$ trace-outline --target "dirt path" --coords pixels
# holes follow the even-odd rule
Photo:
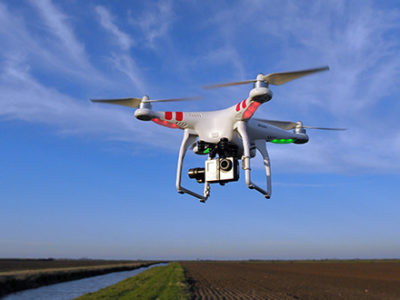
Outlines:
[[[181,262],[192,286],[193,299],[302,299],[400,299],[400,262],[386,262],[375,262]]]

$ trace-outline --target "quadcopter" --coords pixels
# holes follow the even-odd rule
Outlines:
[[[152,102],[165,102],[195,100],[196,98],[182,98],[151,100],[147,95],[140,98],[98,99],[91,99],[92,102],[106,103],[127,106],[131,108],[136,108],[134,115],[137,119],[144,121],[152,121],[157,124],[170,128],[184,130],[183,138],[180,148],[177,166],[176,185],[177,191],[182,194],[186,193],[197,198],[202,202],[206,201],[210,194],[210,184],[217,183],[223,185],[230,182],[239,180],[239,160],[241,160],[247,186],[263,194],[268,200],[271,196],[271,166],[266,144],[268,142],[280,144],[306,144],[309,139],[305,129],[340,130],[346,130],[342,128],[325,128],[309,126],[304,126],[302,122],[281,121],[251,118],[260,105],[271,100],[273,95],[268,85],[281,85],[297,78],[318,72],[329,70],[329,66],[311,69],[287,72],[271,73],[266,75],[258,74],[256,79],[250,80],[209,85],[203,88],[209,89],[253,83],[253,87],[250,91],[247,98],[230,107],[220,110],[201,112],[156,111],[152,110]],[[189,178],[194,179],[199,183],[204,184],[203,195],[197,193],[182,186],[182,170],[184,158],[190,146],[195,154],[207,156],[203,167],[189,169],[188,174]],[[250,159],[255,157],[257,149],[260,153],[264,163],[266,174],[266,191],[251,180],[251,168]]]

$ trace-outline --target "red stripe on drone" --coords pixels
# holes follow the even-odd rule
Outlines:
[[[236,106],[236,111],[239,111],[240,110],[240,106],[241,102],[239,102]]]
[[[252,102],[249,106],[246,111],[245,110],[242,117],[245,121],[246,120],[250,118],[251,118],[254,113],[260,105],[262,103],[256,102]]]
[[[246,108],[247,105],[246,100],[248,99],[245,99],[242,103],[242,108]]]
[[[171,120],[172,118],[172,112],[165,112],[165,119],[167,120]]]
[[[182,121],[183,119],[183,113],[181,112],[177,112],[175,113],[176,115],[176,121]]]

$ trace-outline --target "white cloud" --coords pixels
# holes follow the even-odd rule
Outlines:
[[[0,49],[0,56],[4,58],[0,63],[6,63],[9,59],[13,60],[17,57],[26,61],[30,68],[51,74],[57,76],[64,76],[86,84],[109,84],[108,80],[97,71],[91,64],[85,52],[85,48],[74,35],[72,30],[67,23],[67,17],[58,11],[50,1],[38,1],[33,3],[40,17],[29,11],[31,18],[22,18],[22,15],[18,15],[18,11],[9,9],[5,4],[0,3],[0,37],[2,41],[2,46]],[[33,18],[35,26],[32,25]]]
[[[102,6],[96,6],[95,10],[99,16],[101,25],[113,36],[119,45],[122,49],[123,50],[129,50],[134,43],[134,42],[130,35],[122,31],[113,23],[113,19],[110,13],[107,9]]]
[[[43,19],[47,25],[49,30],[54,36],[58,38],[58,42],[61,43],[63,48],[67,49],[68,52],[77,62],[86,64],[87,60],[83,44],[78,41],[75,36],[71,27],[67,25],[68,20],[67,16],[63,14],[60,10],[56,8],[50,0],[39,0],[35,1],[31,0],[31,4],[37,8]]]
[[[18,60],[14,60],[14,63],[8,65],[0,74],[0,89],[1,93],[0,102],[0,116],[4,119],[16,119],[31,122],[38,122],[51,124],[60,130],[59,132],[65,134],[84,135],[89,134],[96,135],[100,135],[104,138],[114,140],[134,142],[139,142],[139,144],[157,144],[157,146],[167,148],[174,144],[174,138],[163,138],[162,132],[163,128],[157,127],[152,124],[140,124],[143,126],[138,126],[137,121],[128,110],[119,109],[91,104],[89,101],[83,103],[72,97],[63,94],[54,89],[49,88],[39,83],[29,74],[28,69],[25,64],[19,64]]]
[[[227,65],[231,66],[236,78],[244,79],[245,73],[245,69],[238,52],[230,43],[228,40],[221,48],[212,49],[211,51],[204,56],[198,59],[197,63],[201,62],[206,64]]]
[[[84,50],[83,44],[79,42],[72,29],[65,21],[67,17],[58,11],[50,1],[34,3],[48,26],[45,35],[35,36],[22,18],[14,17],[14,12],[9,10],[5,5],[0,3],[0,36],[3,42],[0,52],[1,59],[0,78],[0,119],[15,119],[30,122],[39,122],[53,125],[59,133],[79,135],[85,134],[98,135],[106,139],[134,142],[138,142],[139,146],[143,144],[156,144],[162,147],[169,147],[174,142],[174,138],[164,139],[162,135],[163,128],[149,124],[141,124],[145,130],[137,126],[137,122],[129,111],[108,106],[101,107],[70,95],[59,91],[40,76],[36,78],[33,74],[42,72],[63,78],[67,78],[71,87],[79,86],[84,77],[87,93],[94,88],[86,86],[88,80],[104,89],[110,88],[110,83],[114,84],[114,89],[120,88],[119,78],[113,78],[114,74],[104,74],[91,65]],[[126,55],[111,56],[112,63],[116,65],[138,86],[143,86],[142,82],[133,76],[138,73],[137,68],[133,61]],[[64,44],[59,48],[60,42],[63,38],[72,43],[64,52]],[[48,38],[56,35],[56,39]]]
[[[398,117],[394,112],[399,109],[398,99],[399,87],[397,82],[400,74],[399,40],[394,32],[400,28],[398,21],[400,15],[398,10],[387,10],[376,7],[373,2],[367,1],[354,2],[334,1],[295,2],[290,1],[254,1],[250,3],[233,5],[211,16],[211,25],[215,27],[218,34],[228,40],[234,53],[240,56],[247,55],[246,48],[257,47],[264,50],[252,52],[258,62],[257,71],[263,68],[271,61],[269,47],[280,49],[279,59],[265,71],[282,71],[312,67],[328,64],[332,69],[328,72],[298,80],[281,87],[272,87],[274,98],[260,109],[256,116],[274,119],[302,120],[305,124],[327,127],[347,127],[350,131],[337,133],[308,130],[311,140],[309,144],[283,148],[271,144],[271,159],[276,169],[285,171],[338,172],[398,172],[400,168],[400,149],[394,139],[398,134],[395,124]],[[243,47],[244,40],[251,42]]]
[[[301,95],[287,93],[287,98],[293,100],[289,103],[295,106],[308,106],[311,112],[305,115],[311,119],[319,119],[313,116],[317,111],[328,110],[339,125],[350,128],[348,132],[341,133],[332,141],[330,133],[317,133],[321,144],[318,148],[313,144],[310,150],[314,152],[314,157],[323,158],[322,169],[327,166],[345,169],[379,171],[379,170],[398,171],[400,166],[399,148],[393,145],[392,138],[396,133],[396,129],[389,125],[393,116],[380,114],[381,106],[396,108],[395,99],[388,100],[383,98],[399,90],[396,82],[400,72],[400,58],[398,54],[399,41],[390,35],[391,30],[399,28],[398,19],[399,13],[395,11],[382,11],[372,6],[371,2],[364,2],[349,10],[348,5],[339,5],[336,9],[318,2],[305,11],[294,4],[291,8],[290,15],[294,14],[298,17],[292,18],[286,15],[286,27],[281,34],[293,37],[303,46],[287,50],[286,62],[296,64],[299,59],[312,65],[312,60],[325,61],[331,66],[331,71],[323,77],[317,78],[297,84],[303,91]],[[322,134],[327,137],[322,141]],[[310,131],[311,139],[314,132]]]
[[[290,10],[282,12],[285,25],[279,33],[283,36],[289,36],[300,43],[300,47],[288,49],[285,59],[287,63],[297,63],[300,58],[302,62],[325,61],[332,67],[329,76],[330,85],[323,86],[324,90],[329,89],[335,92],[329,94],[326,101],[318,101],[320,106],[327,107],[337,116],[346,116],[353,111],[369,110],[373,104],[380,101],[384,95],[389,93],[396,83],[394,79],[398,76],[400,69],[400,59],[394,46],[399,46],[398,41],[388,35],[392,29],[399,28],[398,20],[399,12],[381,11],[374,7],[367,1],[350,9],[349,5],[340,5],[336,7],[336,3],[330,2],[324,5],[319,1],[306,10],[300,6],[292,5]],[[310,93],[314,86],[307,83],[305,87],[305,93]],[[307,104],[307,99],[302,99],[303,103]],[[277,26],[281,25],[277,19]]]
[[[152,48],[156,48],[156,40],[167,36],[170,27],[174,17],[171,1],[157,1],[159,2],[152,3],[149,8],[145,11],[139,14],[135,11],[130,11],[130,16],[129,20],[131,24],[140,28],[142,32],[144,41],[143,45]]]
[[[180,52],[178,43],[173,54],[179,68],[190,70],[182,76],[193,82],[208,83],[204,76],[196,78],[196,67],[207,69],[214,66],[226,80],[246,79],[249,70],[282,71],[326,64],[331,65],[331,71],[295,81],[281,87],[273,87],[274,99],[259,109],[256,116],[274,119],[302,120],[306,125],[348,127],[348,132],[336,132],[309,131],[311,142],[305,145],[270,145],[273,171],[326,172],[398,172],[400,167],[400,140],[397,128],[399,103],[397,78],[400,72],[399,42],[394,31],[399,29],[398,19],[399,11],[379,9],[371,2],[319,1],[308,4],[293,1],[270,3],[253,1],[251,5],[240,3],[223,10],[210,10],[209,19],[204,25],[205,34],[199,37],[195,54]],[[108,94],[113,93],[126,83],[105,71],[96,70],[91,64],[83,42],[76,37],[69,17],[49,1],[32,2],[46,25],[46,34],[40,36],[12,11],[8,10],[5,4],[0,4],[0,36],[3,42],[0,51],[2,72],[1,95],[1,116],[54,124],[64,132],[106,132],[106,136],[126,140],[134,133],[133,141],[150,143],[159,128],[149,131],[134,130],[122,111],[108,107],[104,109],[80,103],[75,97],[59,92],[33,75],[36,71],[63,76],[75,74],[99,86],[108,81]],[[117,41],[120,48],[106,55],[106,60],[133,84],[135,92],[148,92],[144,77],[158,75],[144,73],[130,54],[136,50],[133,40],[114,23],[115,17],[103,7],[96,7],[100,23]],[[171,2],[158,2],[147,6],[145,12],[132,12],[130,19],[143,36],[135,37],[135,41],[146,40],[151,47],[159,46],[161,39],[170,39],[170,29],[174,16]],[[250,87],[243,87],[243,94],[232,88],[218,91],[213,103],[230,103],[245,95]],[[270,57],[274,52],[268,50],[271,45],[279,49],[274,53],[280,60],[273,61]],[[159,56],[160,62],[168,61],[168,66],[175,65],[171,58]],[[133,13],[141,17],[132,21]],[[96,97],[103,97],[101,88]],[[174,71],[166,70],[164,77]],[[160,81],[159,90],[164,89]],[[264,13],[269,8],[267,18]]]
[[[111,58],[111,62],[112,61],[115,68],[126,75],[140,92],[144,95],[146,90],[145,85],[143,82],[142,76],[135,62],[129,55],[125,54],[113,54]]]
[[[113,21],[113,17],[109,11],[105,8],[101,6],[97,6],[95,9],[99,16],[100,23],[115,39],[118,43],[121,51],[112,54],[110,60],[113,66],[127,77],[144,96],[145,92],[145,85],[143,81],[143,76],[138,67],[136,63],[129,53],[129,51],[133,44],[132,38],[127,34],[121,31]]]

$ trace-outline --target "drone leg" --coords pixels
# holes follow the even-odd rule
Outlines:
[[[266,170],[267,184],[267,195],[264,196],[268,199],[271,197],[272,190],[271,183],[271,174],[270,161],[266,145],[266,142],[263,140],[256,140],[255,143],[255,145],[258,150],[262,156],[263,157],[264,165]]]
[[[209,197],[210,191],[210,186],[208,182],[205,182],[204,185],[204,198],[199,200],[204,203],[207,199]]]
[[[197,138],[197,135],[193,134],[191,134],[187,128],[184,132],[184,136],[181,144],[178,161],[176,181],[176,186],[178,193],[182,194],[186,193],[197,198],[202,202],[206,201],[209,195],[209,187],[208,183],[205,183],[204,192],[204,196],[202,196],[181,186],[181,182],[183,162],[186,153],[189,146],[195,142]]]
[[[269,193],[259,187],[251,181],[250,155],[250,143],[248,135],[246,130],[246,126],[245,122],[241,121],[237,123],[237,130],[241,137],[243,142],[244,154],[242,158],[242,162],[243,168],[245,172],[245,177],[247,186],[251,189],[255,189],[259,192],[263,194],[266,198],[270,197]]]

